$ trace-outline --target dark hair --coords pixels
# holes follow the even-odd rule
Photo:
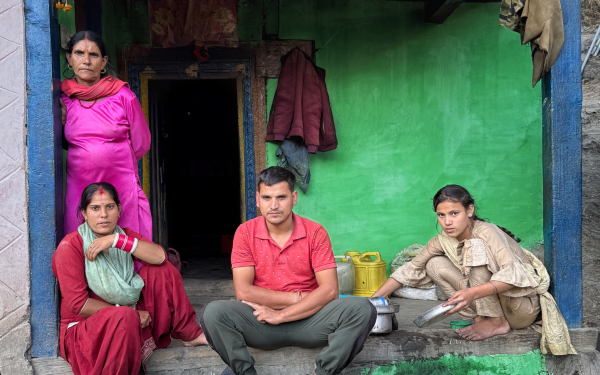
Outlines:
[[[99,182],[93,183],[85,187],[82,193],[80,202],[78,208],[78,216],[81,215],[81,212],[86,210],[89,205],[94,194],[101,189],[105,192],[111,195],[111,196],[117,205],[120,205],[120,202],[116,188],[112,184],[105,182]]]
[[[476,210],[475,202],[470,193],[463,187],[459,185],[446,185],[435,194],[433,198],[433,210],[436,211],[439,204],[443,202],[448,201],[461,204],[467,211],[472,204]],[[522,241],[506,228],[497,226],[517,242]],[[475,221],[487,221],[478,217],[474,211],[472,218]]]
[[[267,186],[271,186],[278,183],[283,182],[287,182],[291,192],[294,192],[295,188],[295,177],[293,173],[282,167],[276,166],[272,166],[262,171],[257,175],[256,180],[257,191],[260,191],[260,184],[263,183]]]
[[[99,35],[92,31],[80,31],[75,34],[72,37],[67,43],[66,53],[72,54],[74,46],[79,42],[86,39],[96,44],[100,51],[102,56],[103,57],[107,55],[107,50],[104,42]]]

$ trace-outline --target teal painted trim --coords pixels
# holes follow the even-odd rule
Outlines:
[[[256,217],[255,167],[254,146],[254,130],[253,115],[252,92],[252,82],[250,61],[243,61],[246,67],[243,74],[242,87],[243,85],[243,121],[244,143],[244,151],[246,196],[246,220],[250,220]]]
[[[561,0],[565,38],[563,48],[551,70],[542,80],[543,140],[543,176],[544,256],[545,264],[551,276],[550,289],[570,329],[581,327],[582,319],[581,230],[582,208],[581,133],[581,114],[582,96],[580,67],[581,66],[580,0]]]
[[[53,109],[60,107],[58,103],[60,88],[58,26],[52,1],[24,0],[25,22],[27,98],[27,136],[29,203],[29,236],[31,267],[31,301],[32,357],[54,356],[58,355],[59,291],[50,266],[53,253],[63,234],[62,189],[62,130],[60,112]]]

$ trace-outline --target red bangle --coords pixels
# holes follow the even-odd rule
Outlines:
[[[119,249],[124,251],[124,247],[125,248],[128,237],[129,236],[125,235],[124,240],[121,247],[119,247]]]
[[[133,247],[134,242],[134,238],[128,236],[127,239],[126,246],[125,244],[124,251],[130,253]]]
[[[126,237],[126,236],[122,234],[118,234],[118,240],[115,247],[118,249],[121,249],[125,241]]]

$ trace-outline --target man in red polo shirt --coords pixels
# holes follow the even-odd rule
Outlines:
[[[322,226],[292,213],[298,195],[294,188],[295,179],[292,173],[281,167],[271,167],[261,172],[257,177],[257,205],[262,215],[239,226],[236,232],[231,256],[235,291],[238,301],[213,301],[200,312],[200,322],[208,343],[228,365],[223,374],[255,375],[254,360],[247,350],[247,346],[265,350],[270,350],[286,346],[315,347],[326,346],[316,357],[315,375],[339,374],[362,349],[377,317],[376,309],[364,298],[338,298],[338,287],[335,261],[328,234]]]

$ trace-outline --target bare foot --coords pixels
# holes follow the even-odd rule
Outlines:
[[[509,322],[503,317],[481,317],[481,319],[475,318],[475,323],[467,327],[460,329],[454,331],[460,335],[460,336],[468,340],[482,340],[497,335],[508,333],[510,330]]]
[[[186,347],[193,347],[203,345],[208,345],[206,338],[204,333],[203,333],[195,339],[191,341],[185,342],[187,341],[183,341],[183,345]]]

